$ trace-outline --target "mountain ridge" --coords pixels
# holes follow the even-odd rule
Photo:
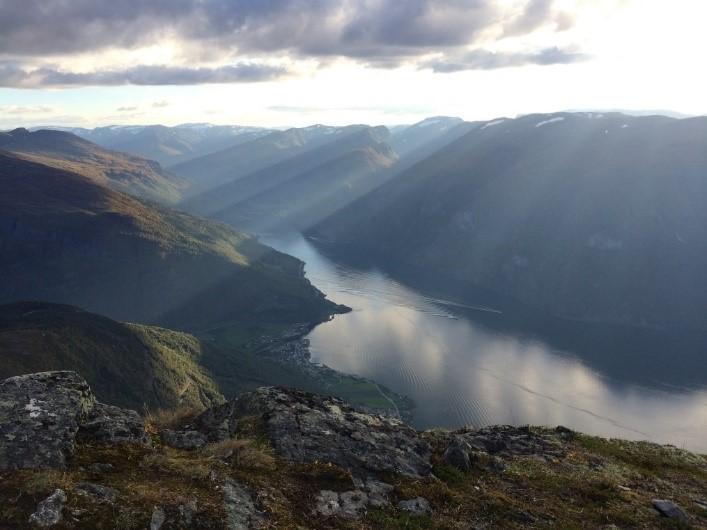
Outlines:
[[[184,183],[178,178],[163,170],[157,162],[114,151],[110,151],[68,132],[49,130],[39,130],[32,132],[21,128],[5,133],[0,133],[0,149],[29,160],[60,169],[79,173],[97,183],[107,185],[121,192],[162,203],[175,203],[179,200]]]

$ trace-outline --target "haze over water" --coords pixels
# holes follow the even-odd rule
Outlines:
[[[499,424],[563,425],[595,435],[669,443],[699,452],[707,452],[707,389],[704,385],[704,339],[688,341],[653,336],[640,330],[626,330],[616,339],[616,330],[597,326],[568,337],[559,329],[543,337],[513,330],[506,315],[491,308],[463,307],[424,295],[402,285],[378,271],[360,271],[326,257],[300,235],[283,238],[263,238],[264,242],[303,260],[308,278],[333,301],[351,306],[354,311],[319,326],[309,335],[313,362],[322,363],[340,371],[367,377],[415,400],[413,423],[417,428]],[[611,340],[600,340],[587,334],[611,336]],[[562,350],[550,343],[563,344]]]

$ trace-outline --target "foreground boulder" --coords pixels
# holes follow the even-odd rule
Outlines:
[[[53,526],[61,521],[62,517],[62,511],[67,500],[65,492],[60,489],[56,489],[51,495],[39,503],[35,512],[30,515],[29,522],[33,525],[45,528]]]
[[[142,418],[136,411],[100,403],[96,403],[85,422],[82,423],[79,434],[83,437],[89,438],[97,442],[106,444],[127,443],[147,443],[148,439]]]
[[[0,469],[63,468],[74,451],[76,438],[80,434],[102,443],[145,442],[146,437],[142,421],[137,413],[98,403],[87,382],[73,371],[54,371],[12,377],[0,382]]]
[[[686,520],[688,519],[684,511],[678,506],[670,500],[655,499],[651,501],[653,506],[662,516],[673,519]]]
[[[410,476],[421,476],[430,474],[430,447],[415,430],[396,419],[360,412],[340,399],[291,389],[264,387],[243,395],[234,401],[205,412],[185,429],[201,431],[210,441],[218,441],[234,432],[240,418],[254,416],[261,418],[267,435],[274,448],[283,459],[293,463],[330,462],[350,470],[357,475],[366,476],[371,472],[392,472]]]
[[[318,461],[335,463],[356,473],[377,472],[393,472],[411,476],[427,475],[431,472],[429,444],[421,439],[415,430],[396,419],[359,412],[341,399],[322,396],[300,391],[275,388],[261,388],[240,398],[235,409],[242,415],[258,414],[263,417],[267,434],[278,453],[290,462],[303,463]]]
[[[0,469],[12,469],[50,467],[65,467],[67,458],[73,453],[74,441],[80,425],[95,406],[95,399],[86,381],[73,372],[45,372],[8,378],[0,383]]]

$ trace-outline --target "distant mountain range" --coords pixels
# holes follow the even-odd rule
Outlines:
[[[175,171],[190,182],[191,191],[206,186],[207,190],[188,199],[181,205],[188,210],[224,221],[234,226],[256,232],[305,229],[359,197],[381,185],[404,168],[453,140],[468,130],[469,124],[457,118],[438,117],[407,127],[398,127],[393,135],[386,127],[353,126],[338,128],[319,126],[274,133],[260,139],[175,167]]]
[[[99,184],[105,184],[112,188],[135,196],[166,203],[176,203],[181,196],[181,191],[185,184],[178,178],[162,169],[159,163],[123,153],[108,150],[68,132],[52,130],[41,130],[32,132],[21,128],[6,132],[0,132],[0,150],[9,151],[22,158],[56,168],[77,173]]]
[[[277,165],[284,161],[335,140],[339,136],[365,128],[365,126],[351,126],[342,128],[323,126],[313,126],[299,129],[291,129],[284,131],[276,131],[258,139],[236,145],[209,155],[194,159],[174,167],[174,171],[189,182],[189,190],[186,195],[195,197],[193,204],[202,200],[207,203],[211,200],[210,196],[199,197],[201,195],[268,167]],[[217,211],[221,206],[210,206],[208,210]],[[194,206],[198,211],[203,208]],[[224,199],[230,201],[230,197]]]
[[[0,303],[22,300],[41,300],[75,305],[119,320],[166,325],[178,329],[198,329],[229,321],[319,322],[338,309],[304,278],[302,262],[281,254],[226,226],[148,204],[96,182],[86,176],[30,161],[10,153],[0,153],[0,278]]]
[[[52,129],[66,131],[108,149],[121,151],[156,161],[165,166],[170,166],[229,147],[269,134],[272,130],[267,128],[231,125],[193,124],[185,124],[172,127],[160,125],[135,125],[127,126],[115,125],[91,129],[75,127],[43,127],[43,129]]]
[[[660,116],[644,117],[597,113],[558,113],[476,123],[466,134],[397,175],[387,183],[338,211],[307,232],[335,252],[382,267],[410,279],[420,279],[460,299],[474,300],[482,289],[545,312],[568,318],[650,326],[685,326],[707,328],[707,285],[703,280],[707,259],[707,117],[678,120]]]

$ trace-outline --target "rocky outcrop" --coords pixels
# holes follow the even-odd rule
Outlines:
[[[243,485],[236,481],[232,480],[228,480],[222,487],[224,502],[224,508],[226,515],[225,528],[229,530],[247,530],[260,527],[263,517],[257,509],[250,493]]]
[[[238,416],[236,413],[233,402],[228,402],[208,409],[201,414],[195,419],[191,428],[195,431],[203,433],[207,438],[209,442],[218,442],[232,437],[236,430],[238,423]]]
[[[414,517],[420,517],[424,515],[428,515],[431,511],[431,507],[429,501],[422,497],[417,497],[417,498],[406,500],[401,501],[398,503],[398,507],[403,510],[407,512]]]
[[[388,497],[394,486],[377,480],[371,479],[365,482],[359,479],[354,480],[358,489],[339,493],[331,490],[323,490],[316,496],[315,501],[314,513],[326,517],[334,516],[349,519],[358,519],[364,515],[369,508],[382,508],[390,505]]]
[[[6,469],[0,469],[0,516],[2,528],[54,527],[69,528],[97,528],[119,520],[155,530],[177,528],[245,530],[255,528],[377,528],[387,521],[408,526],[509,528],[535,526],[610,528],[612,522],[631,521],[631,526],[654,528],[663,517],[676,520],[669,524],[700,526],[704,518],[705,458],[669,446],[593,438],[561,427],[556,429],[503,426],[457,430],[433,429],[419,433],[397,420],[362,412],[337,399],[283,388],[261,388],[161,433],[163,442],[144,446],[145,432],[137,413],[97,403],[86,383],[71,371],[26,375],[0,382],[0,449]],[[596,503],[610,503],[621,512],[595,511]],[[61,473],[17,468],[65,467]],[[656,471],[636,474],[649,461]],[[435,462],[435,477],[430,474],[430,462]],[[559,483],[563,495],[555,495]]]
[[[84,436],[100,443],[144,443],[147,439],[142,421],[136,412],[97,403],[95,397],[86,381],[74,372],[66,371],[44,372],[13,377],[0,382],[0,469],[53,468],[63,468],[73,453],[77,436]]]
[[[285,460],[296,463],[331,462],[350,470],[356,475],[366,476],[371,472],[392,472],[412,476],[422,476],[430,473],[430,447],[414,430],[397,419],[360,412],[338,398],[321,396],[301,391],[278,388],[262,388],[238,398],[232,411],[239,416],[256,415],[262,417],[267,434],[274,448]]]
[[[32,525],[44,528],[50,527],[59,523],[62,518],[62,512],[67,499],[65,492],[60,489],[56,489],[51,495],[39,503],[36,511],[30,515],[29,521]]]
[[[315,513],[327,517],[335,516],[350,519],[358,519],[364,514],[369,503],[368,495],[364,492],[360,490],[355,490],[339,493],[328,490],[322,490],[317,496],[315,500]]]
[[[144,422],[136,411],[117,407],[100,403],[96,403],[87,420],[81,424],[80,435],[90,438],[98,442],[107,444],[124,443],[147,443],[148,439],[144,427]]]
[[[465,429],[452,433],[447,434],[447,444],[443,454],[443,459],[446,464],[464,471],[470,470],[473,466],[486,467],[496,471],[501,471],[505,470],[505,465],[500,457],[529,456],[541,461],[551,461],[564,457],[565,452],[561,440],[572,435],[572,431],[559,426],[553,433],[539,433],[527,427],[501,426],[492,426],[479,429]]]
[[[190,423],[177,431],[164,431],[161,436],[165,442],[175,447],[198,446],[202,440],[199,433],[210,442],[222,441],[234,435],[240,418],[256,416],[261,419],[272,446],[284,460],[294,463],[329,462],[348,469],[357,476],[366,477],[372,472],[392,472],[412,476],[422,476],[430,473],[430,447],[416,431],[397,419],[363,412],[352,407],[341,399],[285,388],[264,387],[243,395],[236,400],[207,410]]]
[[[86,381],[73,372],[46,372],[13,377],[0,382],[0,469],[14,469],[48,467],[65,467],[67,458],[73,453],[75,438],[81,423],[85,421],[95,405],[95,399]]]
[[[166,429],[161,432],[161,438],[163,442],[171,447],[179,449],[197,449],[203,447],[207,442],[206,436],[198,431],[190,430],[183,430],[177,431],[169,429]]]

